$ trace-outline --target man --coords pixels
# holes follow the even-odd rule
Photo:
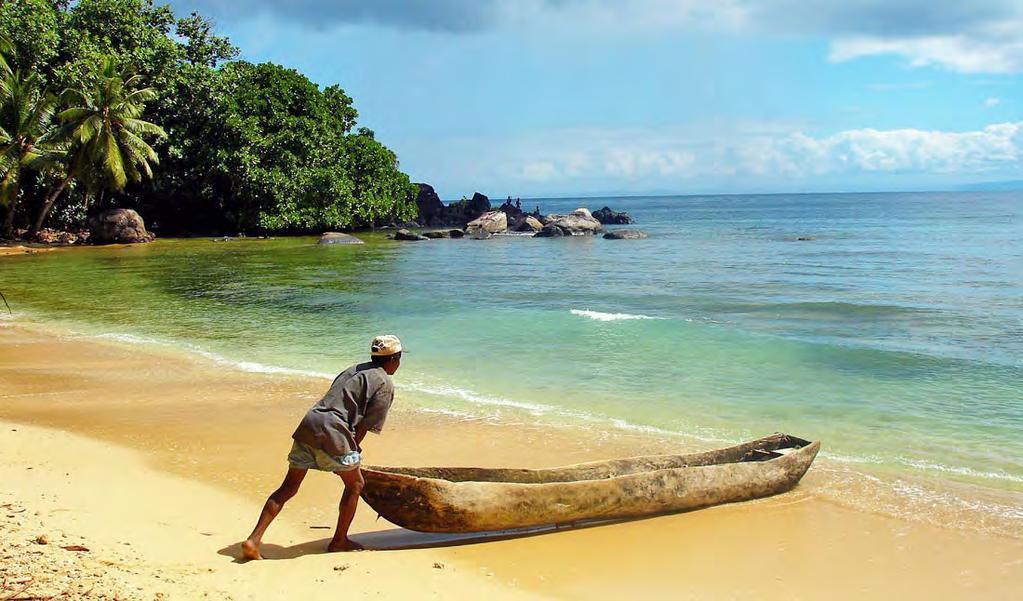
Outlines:
[[[390,376],[398,370],[404,349],[397,336],[384,335],[375,337],[371,344],[371,361],[349,367],[337,377],[324,397],[308,411],[293,434],[294,443],[288,457],[289,469],[282,484],[267,500],[254,529],[242,546],[244,558],[262,559],[259,551],[263,534],[287,501],[295,495],[309,469],[333,472],[343,480],[344,489],[340,503],[338,523],[334,536],[328,547],[329,552],[359,550],[363,547],[347,537],[364,484],[361,472],[361,443],[367,432],[380,433],[393,400],[393,383]]]

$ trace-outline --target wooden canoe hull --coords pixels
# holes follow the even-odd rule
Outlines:
[[[384,518],[404,528],[426,532],[477,532],[503,530],[594,520],[614,520],[683,511],[725,503],[748,500],[785,492],[796,485],[811,465],[821,445],[784,435],[775,435],[726,449],[687,455],[641,457],[543,470],[491,470],[480,468],[363,468],[366,485],[362,498]],[[771,454],[771,450],[796,448],[785,455]],[[753,453],[764,453],[768,459],[749,459]]]

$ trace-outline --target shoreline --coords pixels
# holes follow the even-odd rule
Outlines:
[[[832,595],[835,578],[859,588],[844,591],[851,597],[872,591],[891,594],[905,586],[911,598],[926,590],[947,596],[1011,596],[1021,589],[1023,537],[942,528],[847,506],[840,501],[855,489],[837,488],[831,465],[815,466],[796,490],[778,497],[628,523],[457,546],[423,535],[386,527],[363,505],[353,528],[354,538],[379,549],[426,548],[342,557],[310,552],[325,562],[362,563],[362,557],[399,557],[424,553],[455,570],[433,571],[473,575],[465,586],[484,586],[490,592],[568,596],[607,596],[630,580],[630,590],[663,595],[686,591],[697,596],[782,597]],[[262,500],[280,479],[293,420],[322,394],[323,382],[295,376],[246,373],[175,353],[92,340],[64,340],[10,323],[0,329],[0,381],[5,382],[0,420],[49,428],[64,428],[115,454],[127,446],[147,473],[161,474],[232,496],[219,500],[217,510],[231,513],[238,532],[224,532],[225,540],[241,541]],[[465,465],[541,467],[665,451],[668,441],[626,432],[600,432],[465,419],[418,411],[405,405],[394,413],[383,436],[368,440],[369,463],[400,465]],[[334,523],[339,486],[330,478],[312,478],[267,535],[268,556],[294,530],[310,544],[330,534],[318,528]],[[766,553],[739,575],[711,558],[741,557],[760,545]],[[325,576],[289,561],[269,561],[314,583]],[[64,458],[75,471],[94,468],[92,458],[72,454]],[[29,507],[31,486],[17,481],[11,495]],[[624,553],[613,552],[614,574],[607,570],[608,551],[624,544],[639,545]],[[185,540],[173,543],[201,555],[206,553]],[[18,444],[7,439],[3,455],[18,451]],[[149,560],[143,557],[134,564],[146,573]]]
[[[895,467],[830,452],[825,442],[812,470],[830,475],[818,483],[827,490],[829,500],[853,509],[955,529],[983,532],[1023,539],[1023,492],[1017,489],[1018,478],[994,472],[981,474],[944,465],[930,465],[937,473],[910,473]],[[629,445],[607,448],[628,455],[691,452],[728,446],[772,432],[752,432],[750,438],[738,439],[685,434],[656,427],[567,412],[556,407],[475,399],[465,401],[468,411],[434,406],[434,396],[452,392],[446,389],[439,392],[418,382],[404,381],[400,374],[395,383],[399,398],[406,400],[397,412],[414,412],[446,424],[483,423],[500,428],[528,423],[562,434],[562,442],[595,435],[605,441],[619,438]],[[311,404],[317,400],[334,374],[269,365],[231,358],[188,345],[129,334],[91,333],[72,328],[79,324],[56,325],[0,318],[0,326],[76,344],[98,344],[131,352],[140,351],[179,360],[197,368],[224,370],[236,376],[249,376],[300,387]],[[548,462],[541,461],[528,467],[547,467],[566,464],[572,461]],[[591,454],[580,457],[579,462],[608,458]],[[807,433],[789,432],[798,436]]]

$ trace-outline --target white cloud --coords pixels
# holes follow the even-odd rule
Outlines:
[[[532,161],[523,165],[521,173],[523,178],[527,180],[538,181],[544,181],[552,179],[558,175],[558,171],[553,162],[549,161]]]
[[[842,62],[875,55],[894,55],[904,57],[912,67],[938,66],[962,73],[1015,73],[1023,71],[1023,27],[1022,21],[1005,36],[980,33],[959,35],[900,38],[856,37],[838,39],[831,43],[829,59],[835,62]]]
[[[463,156],[456,173],[446,173],[442,165],[420,165],[436,184],[445,185],[447,180],[463,182],[466,171],[477,175],[471,184],[504,187],[513,190],[573,190],[581,193],[594,190],[623,190],[682,189],[703,183],[756,190],[764,185],[813,187],[816,182],[856,182],[869,177],[903,178],[910,183],[926,176],[968,180],[978,174],[1005,173],[1017,176],[1023,165],[1023,122],[1006,122],[968,131],[851,129],[827,135],[812,135],[786,124],[746,125],[735,128],[710,128],[700,131],[689,128],[580,129],[542,132],[504,140],[460,140],[459,145],[434,154]]]
[[[988,97],[983,104],[987,107],[993,107],[1001,104],[1002,100],[996,97]]]

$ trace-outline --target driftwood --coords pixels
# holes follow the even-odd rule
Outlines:
[[[798,483],[818,453],[820,445],[781,433],[725,449],[684,455],[651,456],[587,463],[552,469],[429,468],[363,467],[366,484],[362,497],[385,519],[405,528],[426,532],[476,532],[502,530],[593,520],[613,520],[676,512],[724,503],[747,500],[785,492]]]

